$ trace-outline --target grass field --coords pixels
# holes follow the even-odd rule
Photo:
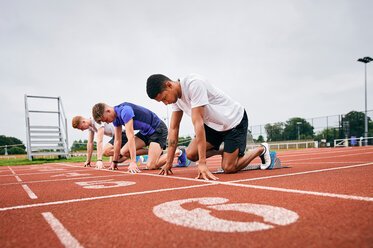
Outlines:
[[[65,162],[70,163],[80,162],[84,162],[86,161],[86,157],[72,157],[68,159],[62,158],[61,159],[55,158],[46,158],[34,159],[31,161],[27,159],[6,159],[0,160],[0,166],[6,166],[25,165],[37,164],[54,163],[61,163]],[[97,156],[92,156],[91,162],[92,160],[93,162],[97,160]],[[109,157],[102,157],[103,161],[109,161]]]

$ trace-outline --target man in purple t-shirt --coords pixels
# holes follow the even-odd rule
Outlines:
[[[148,158],[146,164],[149,169],[157,169],[166,163],[167,154],[161,156],[162,152],[166,147],[166,143],[168,132],[167,126],[165,124],[155,113],[145,108],[138,105],[126,102],[123,102],[122,104],[112,107],[104,103],[97,103],[92,109],[92,114],[96,122],[100,124],[102,122],[110,123],[112,122],[115,128],[114,154],[112,163],[110,169],[117,169],[117,165],[119,156],[124,156],[131,159],[128,169],[130,173],[136,173],[140,171],[136,163],[136,150],[137,150],[149,145],[148,154]],[[126,133],[128,141],[121,152],[120,150],[122,126],[125,126]],[[185,156],[185,153],[178,149],[176,156]],[[140,131],[134,136],[134,130]]]

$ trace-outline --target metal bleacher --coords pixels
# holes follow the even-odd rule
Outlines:
[[[24,97],[25,107],[26,137],[27,141],[27,157],[30,161],[36,156],[47,156],[49,155],[69,158],[69,153],[67,123],[66,115],[65,115],[62,103],[61,97],[37,96],[25,95]],[[42,109],[34,109],[34,107],[39,108],[44,108]],[[32,109],[29,107],[33,104]]]

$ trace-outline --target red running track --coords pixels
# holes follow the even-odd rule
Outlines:
[[[219,181],[195,180],[196,168],[173,168],[174,176],[158,176],[156,171],[143,170],[140,174],[128,174],[123,166],[119,171],[97,170],[90,168],[83,168],[81,164],[53,164],[22,166],[0,167],[0,247],[373,247],[373,146],[352,148],[313,149],[277,152],[283,164],[292,167],[267,171],[256,170],[230,174],[217,174]],[[220,166],[220,156],[208,159],[209,170],[216,171]]]

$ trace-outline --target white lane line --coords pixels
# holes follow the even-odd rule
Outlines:
[[[368,162],[366,161],[341,161],[337,162],[331,161],[312,161],[308,162],[300,162],[295,164],[298,165],[304,165],[313,164],[311,165],[316,164],[362,164]],[[283,164],[283,162],[281,159],[281,163]]]
[[[83,247],[71,234],[62,224],[58,219],[54,217],[54,215],[50,212],[44,212],[42,214],[45,219],[51,227],[63,245],[68,248],[76,248]]]
[[[23,184],[22,185],[23,189],[24,189],[31,199],[36,199],[38,198],[31,190],[27,185]]]
[[[248,185],[232,183],[226,183],[227,185],[245,187],[257,189],[262,189],[267,190],[284,192],[288,193],[292,193],[305,194],[319,196],[331,197],[344,199],[355,200],[366,201],[373,202],[373,197],[367,197],[348,195],[340,194],[328,193],[309,191],[300,190],[281,188],[264,186],[252,185]]]
[[[29,184],[32,183],[36,183],[53,182],[65,181],[78,180],[89,179],[96,178],[109,177],[113,177],[126,176],[124,175],[108,175],[104,176],[100,176],[84,177],[69,178],[61,179],[53,179],[47,180],[29,181],[25,181],[23,182]],[[8,183],[0,184],[0,186],[12,185],[16,184],[20,184],[19,182],[16,182],[12,183]]]
[[[22,187],[31,199],[36,199],[38,198],[27,185],[23,184],[21,184]],[[14,171],[14,170],[9,167],[8,167],[9,169],[13,174],[17,180],[19,182],[23,183],[23,181],[18,177]]]
[[[357,156],[369,154],[372,154],[373,152],[364,152],[362,153],[346,154],[342,155],[330,156],[322,157],[302,158],[304,159],[289,160],[285,159],[280,156],[278,157],[282,160],[280,161],[286,163],[291,162],[295,162],[302,161],[307,160],[305,161],[314,160],[324,159],[335,158],[346,157]]]
[[[244,179],[239,180],[231,181],[233,183],[249,181],[252,181],[266,179],[282,177],[298,175],[314,173],[336,170],[352,168],[356,167],[360,167],[364,166],[373,165],[373,162],[369,163],[362,164],[337,167],[323,169],[315,170],[300,172],[292,173],[277,175],[261,177],[256,178]]]
[[[138,175],[144,175],[157,177],[162,178],[171,178],[191,181],[198,182],[216,182],[214,181],[208,181],[191,178],[178,177],[174,176],[166,176],[155,174],[142,172],[140,173],[135,174]],[[126,171],[114,170],[107,170],[108,172],[115,173],[125,174],[130,175],[135,175],[132,173],[130,173]],[[65,164],[64,165],[73,167],[77,167],[77,166]],[[92,168],[87,168],[90,169],[94,169]],[[62,162],[61,164],[63,164]],[[189,168],[191,168],[190,166]]]
[[[50,174],[57,173],[55,174],[60,173],[66,173],[70,172],[66,170],[60,171],[62,170],[56,170],[54,171],[46,171],[42,172],[30,173],[17,174],[17,175],[22,176],[35,175]],[[0,175],[0,177],[13,176],[11,175]],[[74,170],[77,171],[87,171],[84,169],[80,169],[82,170]]]
[[[182,186],[184,187],[169,188],[163,189],[153,190],[138,192],[127,193],[111,195],[94,197],[76,199],[59,201],[42,203],[15,206],[11,207],[0,208],[0,212],[11,210],[28,208],[45,206],[56,205],[64,204],[68,203],[79,202],[95,200],[102,199],[115,198],[127,196],[138,195],[145,194],[162,192],[178,190],[194,188],[208,186],[212,185],[210,184],[200,184],[202,185]]]
[[[373,149],[359,149],[357,150],[351,150],[347,151],[343,150],[334,150],[313,152],[309,151],[304,151],[296,153],[295,152],[290,154],[282,152],[279,152],[279,155],[281,155],[281,157],[289,157],[306,156],[310,156],[327,155],[332,154],[341,153],[345,155],[349,154],[353,154],[357,152],[364,152],[364,153],[368,152],[373,151]]]

